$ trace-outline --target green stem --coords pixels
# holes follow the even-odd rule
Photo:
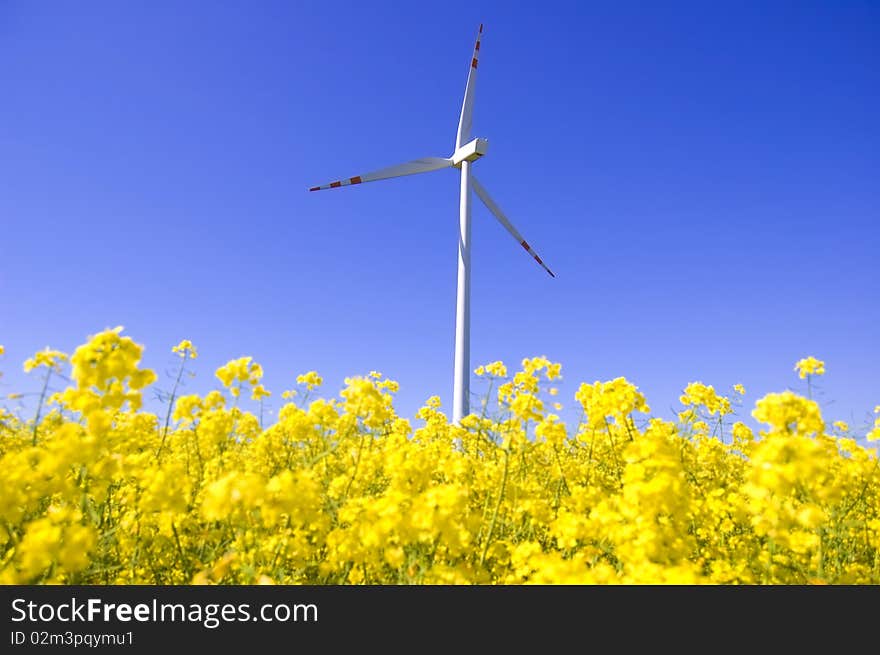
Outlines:
[[[189,562],[184,553],[180,540],[178,532],[174,523],[172,521],[171,526],[181,565],[189,581],[191,581],[193,576]]]
[[[502,478],[498,498],[490,522],[489,528],[479,562],[481,567],[484,563],[488,549],[490,545],[501,505],[503,501],[509,470],[509,450],[504,449],[504,465]]]
[[[346,487],[343,498],[347,499],[351,488],[356,477],[361,458],[364,440],[364,436],[360,434],[354,468],[350,479]]]
[[[494,380],[490,376],[488,386],[486,394],[486,401],[485,405],[483,405],[481,413],[481,419],[485,419],[491,397],[492,388]]]
[[[619,483],[622,484],[622,468],[617,453],[615,443],[613,438],[611,426],[606,417],[605,422],[609,438],[617,476]]]
[[[156,457],[157,463],[160,459],[161,453],[165,445],[176,394],[185,366],[185,358],[188,351],[184,351],[179,370],[173,387],[168,406],[164,423],[162,439],[156,453]]]
[[[47,391],[52,370],[49,368],[46,373],[34,420],[32,436],[32,446],[36,446],[37,442],[38,427],[42,406],[44,402]]]

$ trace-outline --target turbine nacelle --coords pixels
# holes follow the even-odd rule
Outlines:
[[[460,168],[463,161],[472,162],[486,154],[488,147],[488,140],[481,138],[477,138],[463,145],[455,151],[451,158],[453,167]]]

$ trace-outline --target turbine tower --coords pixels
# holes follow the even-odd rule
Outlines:
[[[312,187],[308,191],[328,189],[450,168],[460,168],[460,230],[458,250],[458,270],[456,308],[453,398],[453,421],[456,425],[469,413],[470,337],[470,253],[471,221],[470,190],[472,189],[489,210],[513,237],[551,276],[555,276],[492,199],[470,170],[471,164],[487,153],[488,141],[482,138],[470,139],[476,78],[483,25],[481,23],[478,33],[468,74],[453,154],[449,157],[431,157],[418,159],[398,165]]]

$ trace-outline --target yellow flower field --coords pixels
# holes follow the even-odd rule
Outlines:
[[[747,584],[880,583],[880,472],[876,451],[861,444],[880,438],[880,418],[857,440],[843,422],[827,425],[816,402],[787,391],[757,400],[751,415],[765,427],[757,434],[731,415],[747,391],[737,384],[728,397],[697,381],[685,388],[676,422],[652,418],[645,397],[625,378],[580,385],[573,399],[584,409],[579,425],[569,427],[558,418],[560,365],[539,357],[522,361],[522,369],[511,376],[500,361],[476,369],[490,387],[484,411],[452,426],[432,397],[411,421],[396,414],[392,403],[398,384],[376,372],[348,379],[339,398],[318,398],[322,381],[315,371],[299,376],[272,426],[248,409],[272,394],[261,385],[263,368],[249,357],[231,361],[215,373],[223,389],[202,396],[173,394],[167,410],[158,416],[141,409],[142,395],[157,375],[140,367],[142,347],[116,329],[97,334],[70,355],[46,349],[24,363],[43,388],[34,418],[24,421],[0,409],[0,583],[125,584],[465,584],[742,583]],[[795,365],[801,379],[823,374],[825,363],[810,357]],[[185,340],[175,347],[182,376],[197,347]],[[68,366],[72,383],[59,394],[47,391]]]

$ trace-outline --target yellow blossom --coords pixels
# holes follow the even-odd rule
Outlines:
[[[60,371],[62,362],[68,361],[68,355],[60,351],[52,350],[48,347],[43,350],[38,352],[31,358],[25,361],[23,367],[25,372],[29,372],[38,367],[44,367],[56,371]]]
[[[638,392],[638,388],[622,377],[606,382],[596,381],[592,386],[583,382],[574,396],[581,404],[588,418],[588,425],[592,428],[602,427],[609,418],[621,422],[633,412],[649,412],[650,408],[646,404],[644,395]]]
[[[299,384],[305,384],[308,390],[311,390],[323,384],[323,378],[314,371],[311,371],[297,376],[296,381]]]
[[[485,372],[494,377],[503,378],[507,376],[507,369],[504,364],[500,361],[496,361],[485,365]]]
[[[262,384],[258,384],[253,387],[251,398],[255,400],[262,400],[263,398],[271,396],[271,392],[265,389]]]
[[[713,386],[704,384],[700,382],[691,382],[686,388],[683,395],[680,398],[680,402],[687,406],[704,406],[710,415],[719,414],[719,416],[724,416],[732,412],[729,399],[716,393]]]
[[[752,414],[756,420],[770,424],[773,430],[778,431],[790,432],[803,435],[820,433],[825,429],[817,402],[800,397],[790,391],[780,393],[770,393],[756,403],[756,407]]]
[[[172,352],[176,353],[182,358],[187,359],[185,358],[195,359],[197,356],[197,350],[190,340],[182,340],[177,345],[172,348]]]
[[[794,370],[798,372],[800,378],[803,379],[810,375],[823,375],[825,372],[825,362],[814,357],[810,356],[809,357],[798,360],[795,365]]]
[[[880,476],[876,450],[841,420],[826,428],[818,403],[788,391],[759,398],[751,415],[763,425],[757,435],[742,421],[726,423],[729,404],[711,387],[696,381],[685,387],[677,422],[651,415],[643,392],[623,377],[575,387],[584,418],[570,427],[542,401],[554,396],[560,369],[545,357],[524,358],[521,370],[509,373],[500,361],[483,367],[483,373],[502,379],[496,395],[473,400],[478,410],[454,425],[443,412],[440,396],[430,395],[411,422],[395,413],[396,382],[377,374],[347,378],[340,395],[283,403],[271,422],[228,400],[227,390],[175,396],[158,416],[141,407],[141,395],[155,374],[140,365],[143,348],[117,329],[95,334],[73,352],[70,385],[52,394],[35,418],[20,418],[0,408],[0,584],[267,584],[290,585],[375,584],[880,584],[877,556],[880,545]],[[246,356],[218,368],[217,376],[229,392],[263,399],[262,367]],[[312,371],[297,378],[310,391],[323,382]],[[880,405],[867,439],[880,439]]]

